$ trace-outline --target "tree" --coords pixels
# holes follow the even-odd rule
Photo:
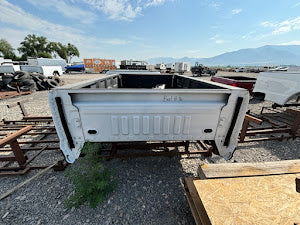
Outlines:
[[[28,34],[20,44],[21,45],[18,49],[18,50],[22,55],[22,57],[37,57],[52,58],[51,52],[52,54],[53,50],[49,44],[46,37],[40,36],[41,37],[34,35],[36,34]]]
[[[33,57],[37,57],[52,58],[52,56],[56,57],[56,55],[57,55],[63,59],[64,59],[69,63],[74,56],[80,57],[79,56],[79,52],[76,46],[70,43],[66,44],[68,45],[63,45],[62,43],[58,42],[49,42],[46,37],[40,36],[40,37],[33,34],[28,34],[20,44],[21,45],[18,49],[18,51],[22,54],[22,58]]]
[[[9,41],[8,43],[5,39],[0,39],[0,54],[5,58],[11,59],[15,59],[16,57],[15,53],[14,52],[14,48],[10,45]]]
[[[79,51],[76,46],[70,43],[68,43],[66,47],[67,53],[66,52],[67,58],[67,62],[70,63],[72,58],[75,56],[79,57],[80,56]]]
[[[63,59],[65,59],[67,62],[67,50],[66,46],[59,42],[52,42],[50,43],[52,47],[54,52],[58,54],[57,55]]]

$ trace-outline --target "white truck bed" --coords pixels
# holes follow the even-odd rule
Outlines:
[[[277,72],[264,72],[260,73],[256,81],[253,91],[254,95],[261,93],[265,95],[265,100],[271,101],[280,105],[284,105],[290,100],[300,95],[300,71],[296,72]]]
[[[227,159],[231,157],[237,145],[237,139],[243,122],[249,99],[249,95],[247,90],[230,86],[207,81],[202,81],[189,77],[177,75],[148,75],[114,74],[101,79],[96,79],[54,89],[49,92],[49,101],[54,121],[60,141],[60,146],[68,162],[73,162],[79,155],[81,149],[86,141],[95,142],[164,141],[197,140],[209,140],[214,142],[220,155]],[[162,84],[166,88],[158,89]]]

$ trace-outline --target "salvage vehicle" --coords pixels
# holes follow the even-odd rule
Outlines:
[[[256,78],[252,78],[243,76],[221,76],[219,77],[212,77],[211,80],[212,81],[229,85],[237,87],[244,88],[248,90],[251,95],[254,87],[255,81],[256,83]]]
[[[249,101],[249,94],[247,90],[210,81],[199,80],[188,76],[165,74],[156,75],[140,74],[119,74],[110,75],[103,78],[99,78],[56,88],[49,92],[49,102],[54,122],[60,141],[60,147],[69,163],[73,163],[79,156],[85,142],[98,142],[105,143],[151,141],[177,141],[198,140],[209,141],[214,147],[214,152],[220,155],[226,159],[230,159],[237,145],[239,133],[242,125]]]
[[[300,96],[300,71],[288,72],[277,72],[261,72],[258,77],[253,91],[254,97],[263,100],[263,99],[271,101],[279,105],[284,105],[290,100],[296,98]]]

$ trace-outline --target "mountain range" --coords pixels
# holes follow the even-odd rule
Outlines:
[[[267,45],[257,48],[253,48],[241,49],[236,51],[228,52],[209,58],[195,58],[185,57],[181,58],[163,57],[152,58],[148,60],[148,63],[153,64],[161,63],[184,62],[190,62],[192,66],[197,62],[206,66],[252,66],[275,65],[300,65],[300,45]]]

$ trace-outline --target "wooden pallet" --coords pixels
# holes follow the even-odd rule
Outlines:
[[[194,218],[197,225],[218,224],[226,225],[237,224],[300,224],[300,193],[295,190],[300,190],[300,181],[296,178],[300,178],[300,160],[291,160],[287,161],[262,163],[252,163],[216,164],[202,165],[199,169],[200,178],[185,178],[185,192]]]

